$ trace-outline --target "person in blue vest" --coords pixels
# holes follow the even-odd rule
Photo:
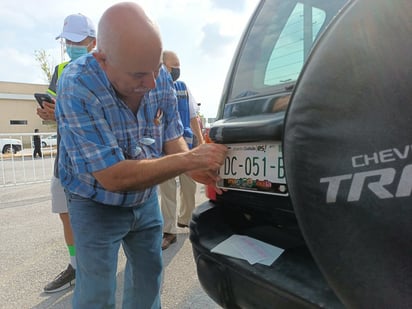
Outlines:
[[[87,17],[81,14],[73,14],[66,17],[64,21],[63,31],[55,38],[64,40],[66,52],[71,59],[56,66],[47,92],[54,98],[57,96],[57,82],[63,71],[68,64],[93,50],[96,45],[96,31],[93,22]],[[76,253],[73,235],[69,217],[66,198],[63,187],[60,182],[57,168],[58,166],[58,157],[60,138],[59,132],[57,132],[57,152],[54,167],[54,174],[51,180],[52,212],[58,213],[63,225],[64,236],[70,257],[70,262],[67,268],[63,271],[44,287],[44,292],[49,293],[60,291],[68,288],[73,285],[75,280],[76,258]],[[43,101],[44,108],[37,108],[37,114],[44,120],[48,120],[55,121],[55,104]]]
[[[190,177],[184,174],[178,175],[180,186],[180,203],[179,214],[177,217],[177,185],[175,177],[160,184],[161,209],[164,222],[162,248],[164,250],[177,241],[177,226],[183,228],[188,227],[192,212],[195,206],[196,182]],[[183,136],[189,148],[193,149],[194,135],[198,144],[203,144],[204,142],[198,120],[196,111],[197,105],[191,93],[184,82],[179,80],[180,72],[180,62],[178,56],[174,52],[165,50],[162,55],[164,64],[173,79],[178,101],[178,110],[184,128],[184,132]]]

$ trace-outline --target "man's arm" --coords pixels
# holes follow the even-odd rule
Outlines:
[[[227,150],[226,146],[217,144],[204,144],[187,152],[187,146],[183,138],[179,138],[166,143],[165,148],[165,156],[157,159],[135,160],[125,160],[115,164],[112,166],[92,174],[100,184],[108,191],[129,191],[142,190],[160,183],[179,175],[183,173],[187,173],[197,181],[207,184],[215,183],[219,179],[217,172],[224,161]]]
[[[199,122],[196,116],[195,118],[191,118],[190,123],[190,124],[192,131],[195,135],[198,141],[198,144],[204,144],[205,142],[203,138],[203,137],[199,123]]]
[[[204,144],[204,141],[200,126],[197,117],[196,108],[197,104],[189,88],[186,86],[187,91],[188,95],[189,104],[190,118],[190,126],[194,135],[196,136],[199,145],[200,144]]]
[[[37,115],[42,119],[48,121],[56,121],[55,114],[55,107],[56,99],[55,101],[56,94],[56,90],[57,86],[56,86],[58,79],[58,69],[59,65],[54,68],[53,76],[48,88],[47,93],[51,95],[54,102],[55,103],[51,103],[44,101],[42,102],[43,106],[43,108],[38,107],[37,110]]]

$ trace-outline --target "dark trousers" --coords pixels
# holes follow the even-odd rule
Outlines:
[[[41,156],[42,158],[41,148],[42,147],[35,147],[34,149],[33,156],[35,159],[38,154],[40,158]]]

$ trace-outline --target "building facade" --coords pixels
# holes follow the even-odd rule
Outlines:
[[[37,102],[34,97],[34,92],[45,93],[49,85],[41,84],[34,84],[10,82],[4,82],[0,81],[0,133],[32,133],[37,128],[41,132],[52,132],[56,131],[56,126],[54,122],[43,121],[36,113],[38,106]]]

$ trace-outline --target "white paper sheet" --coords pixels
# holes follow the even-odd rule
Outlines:
[[[211,252],[225,255],[246,260],[252,265],[258,263],[269,266],[282,254],[284,250],[247,236],[234,234],[227,239],[222,242],[212,249]]]

